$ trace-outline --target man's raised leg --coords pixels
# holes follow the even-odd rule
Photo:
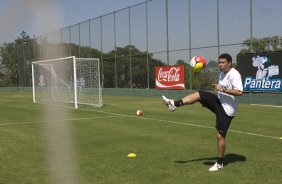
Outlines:
[[[164,103],[168,108],[170,111],[174,111],[177,107],[179,107],[183,105],[189,105],[194,103],[200,100],[200,96],[199,92],[195,92],[195,93],[188,95],[181,99],[177,100],[169,99],[164,96],[162,96]]]

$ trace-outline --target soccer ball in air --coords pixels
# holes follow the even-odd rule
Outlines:
[[[142,111],[141,110],[137,110],[136,114],[138,115],[136,116],[142,116]]]
[[[195,56],[191,59],[190,64],[191,68],[192,67],[193,72],[199,72],[206,66],[206,62],[204,57],[200,56]]]

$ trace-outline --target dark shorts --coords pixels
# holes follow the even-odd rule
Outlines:
[[[214,94],[206,91],[200,90],[198,90],[198,91],[200,95],[200,101],[199,101],[202,105],[202,106],[207,108],[213,112],[215,113],[216,117],[216,126],[215,126],[219,133],[224,137],[225,137],[228,129],[230,125],[232,120],[235,117],[231,116],[228,116],[223,108],[223,107],[218,97]]]

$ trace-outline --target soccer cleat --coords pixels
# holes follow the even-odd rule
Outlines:
[[[223,169],[223,164],[219,164],[216,162],[210,169],[209,167],[209,171],[217,171],[221,169]]]
[[[162,96],[162,98],[164,102],[164,103],[168,108],[169,110],[173,112],[173,110],[174,112],[177,107],[174,105],[174,100],[173,99],[169,99],[164,96]]]

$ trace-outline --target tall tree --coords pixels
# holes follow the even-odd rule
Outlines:
[[[242,45],[246,47],[247,48],[241,49],[240,54],[255,52],[253,53],[265,52],[278,51],[282,51],[282,37],[276,36],[272,36],[274,37],[269,37],[259,38],[261,39],[256,38],[244,40]]]
[[[18,86],[19,84],[19,72],[22,68],[27,69],[26,71],[22,71],[23,73],[23,77],[22,75],[23,80],[30,80],[30,79],[31,78],[26,75],[29,71],[30,65],[30,58],[29,54],[30,54],[27,50],[28,44],[31,40],[29,36],[23,31],[17,39],[16,39],[12,42],[8,43],[4,43],[2,47],[0,49],[0,56],[1,60],[0,69],[1,77],[0,82],[0,86]]]
[[[113,50],[108,53],[104,54],[103,66],[104,72],[104,77],[103,79],[105,87],[115,87],[115,68],[116,66],[117,81],[117,87],[122,88],[131,88],[131,82],[133,88],[148,88],[147,59],[147,52],[142,52],[133,45],[128,45],[124,47],[117,47],[116,50]],[[155,88],[155,73],[154,66],[161,66],[166,65],[160,60],[154,59],[152,54],[148,54],[149,70],[149,80],[150,88]],[[130,54],[131,56],[131,66],[130,63]],[[117,57],[115,62],[115,53]],[[132,81],[129,80],[132,76]],[[130,71],[130,66],[131,68],[131,74]],[[116,65],[115,64],[116,61]]]

